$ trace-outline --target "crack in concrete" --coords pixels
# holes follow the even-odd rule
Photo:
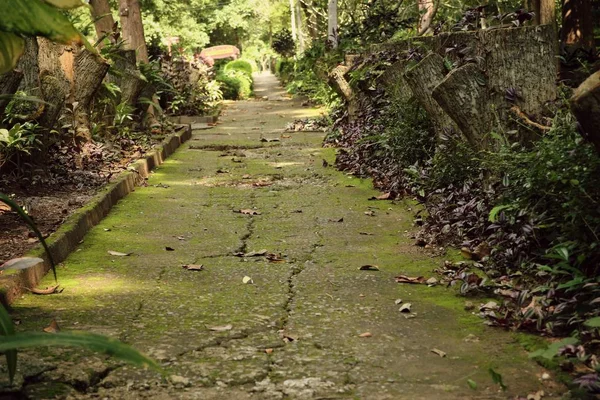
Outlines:
[[[271,330],[271,326],[263,326],[261,327],[251,328],[243,330],[237,333],[233,334],[229,336],[219,337],[214,338],[207,342],[199,346],[189,349],[180,352],[176,354],[176,357],[182,357],[195,352],[200,352],[204,350],[209,348],[220,347],[227,347],[228,344],[236,340],[242,340],[247,338],[252,335]],[[257,349],[261,349],[260,345]]]
[[[255,220],[253,216],[250,216],[246,225],[246,231],[240,238],[241,243],[239,247],[233,253],[248,253],[248,242],[254,233],[254,228]],[[254,208],[256,205],[256,194],[251,192],[250,199],[250,208]]]
[[[307,254],[306,258],[301,266],[293,265],[287,280],[288,289],[287,293],[287,297],[283,305],[285,313],[280,325],[282,330],[286,330],[288,328],[297,292],[296,288],[298,279],[300,275],[305,269],[307,263],[312,263],[316,249],[322,246],[322,236],[320,232],[320,225],[317,220],[314,227],[315,231],[314,232],[318,239],[318,240],[311,244],[310,250]]]

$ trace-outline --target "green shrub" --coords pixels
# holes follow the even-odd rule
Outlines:
[[[571,264],[580,266],[584,269],[595,268],[600,260],[600,240],[597,235],[600,230],[600,160],[593,146],[583,140],[577,130],[575,121],[570,112],[565,110],[556,115],[552,129],[547,133],[529,149],[518,146],[505,146],[487,162],[490,169],[501,178],[504,187],[502,197],[498,203],[502,207],[507,207],[506,214],[526,213],[539,221],[538,225],[541,230],[538,240],[542,241],[544,246],[552,247],[568,243],[572,257]]]
[[[275,74],[285,82],[287,82],[294,71],[294,61],[290,59],[285,58],[281,58],[277,60],[275,67]]]
[[[220,84],[224,99],[235,100],[240,100],[249,98],[252,94],[252,78],[245,73],[237,70],[231,70],[227,72],[222,71],[217,74],[216,79]]]
[[[224,66],[223,71],[226,73],[233,71],[240,71],[245,73],[249,76],[251,77],[252,75],[253,69],[252,65],[248,61],[240,59],[236,60],[235,60],[228,63]]]

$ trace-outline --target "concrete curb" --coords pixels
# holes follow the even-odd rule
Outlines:
[[[102,190],[86,205],[79,209],[66,220],[57,231],[50,235],[47,242],[54,260],[57,264],[63,262],[81,241],[89,230],[100,222],[117,202],[136,189],[149,174],[152,169],[161,164],[182,144],[192,138],[192,130],[190,125],[186,125],[183,130],[175,133],[166,138],[161,144],[143,158],[139,159],[128,167],[128,171],[122,172],[115,181]],[[43,258],[45,262],[23,271],[17,271],[0,276],[0,303],[7,306],[24,293],[25,290],[36,287],[44,276],[50,271],[50,266],[42,246],[38,246],[29,252],[26,256]]]

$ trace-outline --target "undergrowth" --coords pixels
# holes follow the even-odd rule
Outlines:
[[[377,82],[384,70],[396,60],[383,52],[362,63],[360,69],[350,70],[351,84],[361,97],[358,115],[350,116],[346,108],[340,107],[331,114],[335,122],[327,137],[326,144],[338,147],[337,167],[357,175],[373,177],[375,186],[395,197],[405,195],[413,196],[424,206],[414,222],[422,227],[415,244],[434,247],[453,245],[462,248],[462,254],[470,261],[457,263],[447,262],[440,271],[448,284],[460,284],[460,294],[484,293],[499,300],[498,308],[481,312],[488,324],[560,337],[569,337],[568,341],[533,357],[557,358],[562,369],[576,371],[576,383],[590,391],[600,387],[598,353],[600,318],[600,280],[597,276],[600,259],[600,158],[592,145],[584,141],[577,128],[576,121],[566,106],[559,106],[551,128],[537,141],[525,145],[511,140],[510,133],[492,132],[490,150],[477,152],[459,136],[450,131],[436,137],[428,117],[416,102],[396,97],[393,89]],[[472,269],[480,269],[488,275],[485,279]],[[403,57],[411,57],[410,49]]]

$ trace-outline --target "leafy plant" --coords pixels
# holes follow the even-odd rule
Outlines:
[[[87,41],[73,26],[66,16],[60,10],[67,9],[84,5],[80,0],[54,0],[50,1],[38,0],[11,0],[10,7],[5,7],[0,17],[0,74],[10,71],[16,64],[24,49],[24,40],[21,35],[28,36],[44,36],[54,41],[66,44],[78,43],[86,45],[90,51],[94,52],[93,48]]]
[[[283,29],[273,35],[273,40],[272,44],[273,50],[279,54],[284,57],[290,57],[294,55],[296,49],[294,39],[291,32],[287,29]]]
[[[8,162],[12,162],[17,169],[21,169],[21,157],[24,155],[31,155],[32,151],[40,147],[42,143],[39,138],[38,124],[27,122],[22,124],[18,123],[14,125],[9,129],[4,129],[0,128],[0,169]]]

